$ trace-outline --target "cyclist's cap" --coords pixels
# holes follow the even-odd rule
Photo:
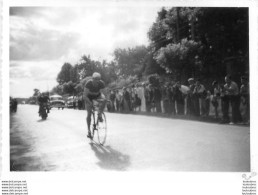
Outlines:
[[[98,72],[94,72],[92,76],[93,78],[100,79],[101,77],[101,76]]]

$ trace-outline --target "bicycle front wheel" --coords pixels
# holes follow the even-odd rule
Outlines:
[[[91,140],[95,139],[94,138],[94,136],[96,129],[97,131],[96,127],[96,123],[94,122],[98,119],[95,118],[95,114],[93,111],[91,114],[91,124],[90,126]]]
[[[99,121],[99,118],[97,121],[97,131],[99,144],[104,145],[105,141],[106,143],[107,131],[107,124],[106,117],[104,113],[102,113],[102,121]]]

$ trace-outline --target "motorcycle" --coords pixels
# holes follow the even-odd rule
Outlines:
[[[41,116],[42,120],[46,120],[47,116],[48,118],[47,109],[47,103],[43,103],[40,107],[39,115]]]

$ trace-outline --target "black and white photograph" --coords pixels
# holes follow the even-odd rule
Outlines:
[[[252,42],[252,24],[250,14],[253,13],[251,6],[224,5],[196,6],[165,3],[124,3],[119,1],[104,5],[100,3],[79,6],[49,5],[10,5],[5,13],[8,13],[8,64],[4,64],[8,71],[8,92],[4,95],[9,104],[7,121],[8,147],[8,172],[12,175],[19,173],[29,174],[34,172],[48,174],[76,172],[88,174],[121,174],[137,173],[141,175],[147,173],[185,173],[238,174],[240,183],[244,179],[249,180],[257,174],[253,166],[252,133],[255,120],[254,112],[256,97],[252,88],[256,74],[253,62],[257,55]],[[238,193],[242,194],[241,184],[238,185]]]

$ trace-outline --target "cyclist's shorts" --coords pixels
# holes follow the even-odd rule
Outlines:
[[[89,100],[91,101],[95,100],[96,101],[101,101],[105,99],[105,98],[104,94],[100,93],[98,94],[100,95],[94,96],[88,95]]]

